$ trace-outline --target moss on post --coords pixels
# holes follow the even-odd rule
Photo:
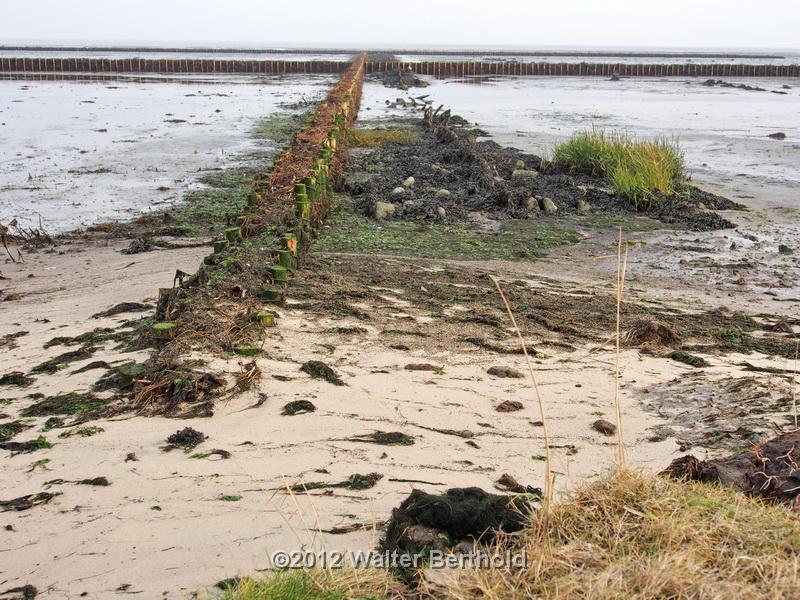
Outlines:
[[[278,265],[271,265],[268,269],[273,283],[277,285],[281,285],[285,286],[288,282],[288,270],[284,266]]]
[[[155,338],[159,340],[166,340],[174,338],[176,335],[176,324],[171,322],[160,322],[153,324],[152,331]]]
[[[284,286],[276,285],[267,285],[262,289],[261,298],[266,302],[281,305],[285,302],[286,296],[286,291]]]
[[[242,232],[240,227],[229,227],[224,230],[226,240],[231,244],[235,244],[242,240]]]
[[[213,244],[214,251],[215,255],[221,253],[228,249],[229,243],[227,239],[225,240],[215,240]]]
[[[274,312],[270,311],[263,310],[256,313],[255,318],[265,327],[275,327],[277,324],[277,316]]]

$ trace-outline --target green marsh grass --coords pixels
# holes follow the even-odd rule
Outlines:
[[[553,157],[554,164],[567,166],[579,172],[606,178],[611,182],[616,194],[631,201],[639,208],[647,208],[659,197],[673,198],[679,191],[685,176],[683,155],[676,140],[665,138],[656,138],[649,140],[637,140],[623,133],[593,129],[577,133],[568,141],[556,147]]]

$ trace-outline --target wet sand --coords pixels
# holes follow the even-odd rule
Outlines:
[[[244,77],[208,77],[196,78],[170,78],[164,81],[139,82],[126,78],[104,82],[38,82],[0,81],[0,222],[7,223],[14,217],[26,227],[39,226],[39,215],[47,232],[60,233],[100,222],[127,219],[144,212],[163,209],[180,201],[184,192],[197,187],[196,173],[234,166],[249,166],[253,154],[268,155],[279,151],[266,140],[255,139],[251,134],[256,122],[303,100],[319,99],[333,80],[328,76]]]

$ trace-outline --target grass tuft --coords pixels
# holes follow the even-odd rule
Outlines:
[[[349,143],[351,147],[368,148],[375,148],[389,143],[410,144],[418,141],[419,137],[416,133],[399,129],[361,129],[359,130],[351,130],[348,134]]]
[[[396,597],[397,591],[402,585],[394,581],[386,570],[363,570],[356,572],[348,569],[334,570],[293,570],[276,572],[264,579],[257,580],[248,578],[239,580],[235,585],[227,589],[219,600],[348,600],[355,598],[362,600],[373,600]]]
[[[674,197],[678,192],[685,176],[683,155],[676,141],[665,138],[638,141],[623,133],[613,132],[608,133],[601,129],[593,129],[577,133],[568,141],[555,148],[553,162],[584,173],[609,179],[618,195],[631,201],[639,208],[647,208],[658,197]]]

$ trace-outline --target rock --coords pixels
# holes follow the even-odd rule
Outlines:
[[[406,101],[402,98],[398,97],[395,101],[395,104],[399,106],[406,106]]]
[[[435,172],[441,171],[442,169],[441,165],[437,163],[433,163],[431,166],[431,170],[432,170]]]
[[[405,209],[409,209],[409,210],[414,208],[418,205],[415,201],[411,200],[407,200],[403,202],[403,206]]]
[[[539,202],[537,198],[533,197],[529,197],[526,201],[526,207],[528,211],[537,212],[540,210]]]
[[[779,254],[786,255],[790,255],[794,254],[793,250],[788,246],[784,244],[779,244],[778,249]]]
[[[781,132],[777,132],[775,133],[769,134],[768,137],[774,139],[779,140],[783,140],[787,137],[785,133]]]
[[[394,216],[396,210],[396,206],[391,203],[378,201],[375,204],[373,211],[373,217],[378,220],[384,220],[389,219]]]
[[[522,378],[525,376],[523,374],[513,368],[501,366],[493,366],[487,370],[487,373],[496,377],[507,378]]]
[[[523,160],[517,160],[515,164],[515,169],[520,170],[524,170],[525,168],[525,164]]]
[[[405,194],[406,192],[406,188],[402,187],[397,187],[392,190],[391,195],[396,196],[400,196]]]
[[[611,436],[615,434],[617,429],[615,425],[607,420],[599,419],[592,424],[592,428],[596,431],[606,436]]]
[[[482,213],[478,212],[471,212],[467,214],[467,220],[473,223],[481,223],[485,221],[486,217]]]
[[[615,73],[613,73],[610,78],[609,80],[612,81],[620,81],[621,78],[620,78],[619,74]]]
[[[449,190],[442,188],[443,189],[439,189],[436,193],[436,197],[441,198],[445,197],[449,197],[451,194]]]
[[[581,198],[581,199],[578,200],[578,205],[577,207],[579,212],[584,213],[590,212],[592,210],[592,206],[585,200]]]
[[[706,210],[706,207],[704,203],[701,202],[697,204],[697,210],[701,211]]]
[[[415,184],[415,179],[413,176],[409,176],[403,183],[403,187],[406,188],[410,188],[414,186]]]
[[[496,407],[496,411],[505,413],[510,412],[514,412],[518,411],[523,410],[524,406],[520,401],[506,400]]]
[[[437,207],[437,214],[441,219],[445,218],[446,214],[446,210],[442,207],[441,206]]]
[[[540,206],[543,211],[547,213],[555,213],[558,209],[556,205],[552,199],[548,197],[541,197],[539,203],[540,201]]]
[[[535,178],[539,176],[539,172],[535,170],[529,169],[521,169],[517,168],[512,173],[512,178]]]

